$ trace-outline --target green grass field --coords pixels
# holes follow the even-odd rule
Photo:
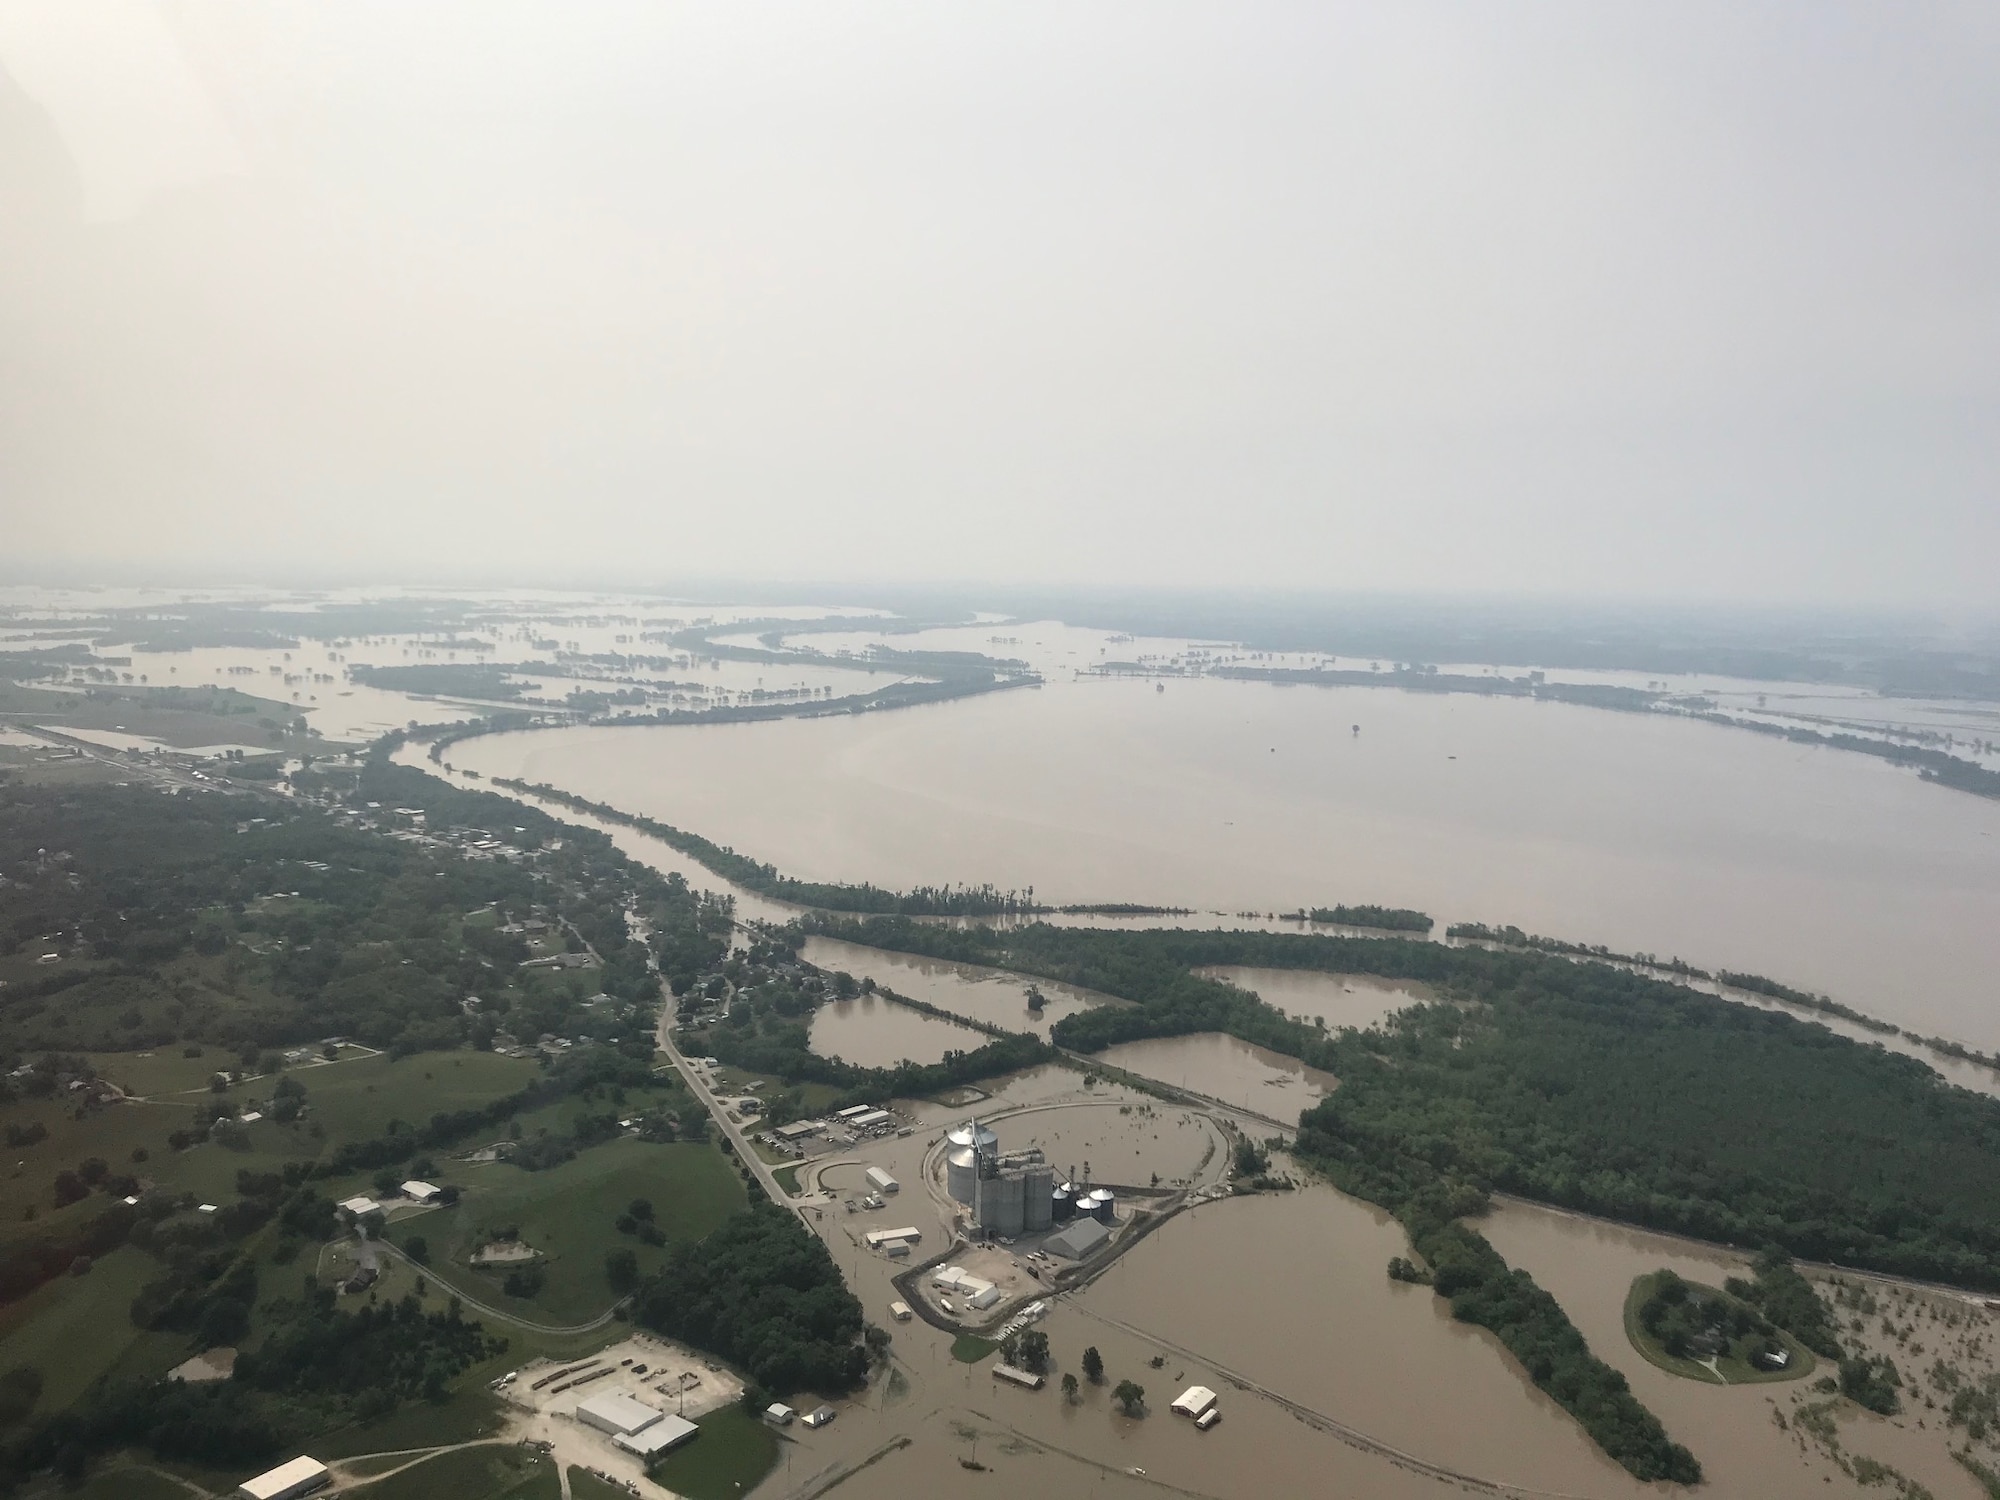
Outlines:
[[[45,1383],[36,1411],[46,1413],[63,1409],[99,1377],[114,1370],[159,1375],[194,1352],[182,1335],[145,1333],[132,1323],[127,1312],[140,1287],[162,1274],[158,1264],[137,1250],[124,1246],[97,1262],[86,1277],[61,1277],[0,1310],[0,1369],[28,1365],[42,1371]]]
[[[579,1466],[571,1465],[567,1471],[572,1500],[625,1500],[629,1500],[629,1491],[605,1481]]]
[[[557,1495],[561,1491],[553,1462],[514,1443],[484,1445],[446,1452],[377,1481],[344,1492],[366,1500],[504,1500],[526,1500]]]
[[[1637,1276],[1628,1292],[1623,1311],[1625,1331],[1632,1344],[1652,1364],[1671,1373],[1706,1383],[1742,1384],[1783,1382],[1802,1378],[1815,1369],[1815,1356],[1783,1330],[1777,1330],[1776,1338],[1792,1357],[1786,1369],[1773,1371],[1758,1368],[1735,1352],[1717,1358],[1714,1370],[1695,1360],[1670,1356],[1646,1330],[1640,1320],[1640,1310],[1651,1295],[1656,1273]],[[1725,1291],[1690,1282],[1697,1291],[1735,1303],[1739,1302]]]
[[[999,1348],[998,1342],[975,1335],[962,1333],[955,1337],[952,1346],[952,1354],[955,1359],[968,1364],[981,1362]]]
[[[129,1465],[110,1465],[98,1468],[79,1487],[61,1490],[64,1500],[192,1500],[193,1492],[176,1480],[152,1469]]]
[[[780,1439],[765,1422],[733,1403],[698,1420],[700,1436],[666,1456],[649,1474],[656,1482],[691,1500],[733,1500],[753,1489],[777,1463]],[[574,1492],[582,1500],[583,1491]]]
[[[313,1439],[313,1454],[326,1461],[357,1455],[472,1442],[494,1435],[502,1423],[499,1403],[484,1383],[468,1377],[454,1394],[442,1403],[423,1403],[405,1407],[373,1423],[341,1428]]]
[[[604,1257],[612,1248],[632,1248],[643,1275],[657,1269],[667,1254],[617,1232],[614,1222],[635,1198],[649,1198],[669,1244],[704,1236],[744,1205],[742,1182],[718,1151],[709,1145],[657,1145],[626,1138],[592,1148],[566,1164],[534,1173],[499,1162],[454,1174],[466,1191],[457,1206],[390,1225],[390,1240],[403,1245],[413,1233],[426,1239],[436,1277],[497,1305],[519,1306],[523,1315],[555,1322],[581,1322],[602,1312],[618,1298],[604,1278]],[[509,1226],[518,1228],[521,1240],[542,1253],[547,1284],[535,1298],[511,1302],[499,1291],[504,1273],[474,1271],[465,1263],[482,1231]]]
[[[170,1133],[190,1125],[195,1106],[213,1098],[204,1082],[215,1068],[234,1065],[228,1054],[209,1049],[203,1059],[115,1056],[100,1061],[104,1076],[125,1086],[166,1088],[198,1069],[192,1092],[149,1092],[147,1099],[89,1111],[80,1121],[61,1100],[24,1100],[6,1107],[8,1124],[42,1123],[49,1137],[11,1153],[17,1168],[0,1178],[0,1242],[53,1233],[102,1213],[106,1202],[98,1195],[59,1210],[53,1206],[52,1187],[56,1171],[93,1156],[167,1189],[218,1202],[233,1201],[237,1171],[276,1172],[288,1161],[312,1161],[332,1142],[385,1133],[392,1119],[418,1125],[440,1111],[476,1107],[519,1090],[538,1072],[533,1063],[482,1052],[423,1053],[397,1061],[385,1055],[348,1054],[338,1063],[292,1070],[307,1090],[308,1114],[289,1126],[265,1119],[249,1127],[248,1149],[236,1150],[211,1142],[176,1152],[167,1144]],[[222,1096],[242,1107],[267,1102],[278,1079],[264,1078],[232,1087]],[[326,1182],[321,1189],[338,1198],[366,1184],[368,1173]],[[148,1153],[143,1163],[133,1159],[137,1149]]]

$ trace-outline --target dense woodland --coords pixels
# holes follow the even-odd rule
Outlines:
[[[861,1383],[869,1360],[860,1340],[864,1325],[860,1304],[848,1290],[827,1248],[789,1212],[761,1199],[703,1240],[678,1248],[664,1271],[639,1293],[633,1316],[641,1325],[729,1358],[769,1392],[788,1394],[808,1390],[835,1395]]]

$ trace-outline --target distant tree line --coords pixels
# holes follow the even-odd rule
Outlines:
[[[1436,925],[1430,916],[1420,911],[1374,905],[1338,905],[1311,908],[1306,914],[1313,922],[1343,925],[1383,930],[1428,933]]]
[[[871,885],[804,881],[779,874],[775,867],[646,815],[632,814],[545,784],[496,777],[493,784],[521,794],[537,797],[605,821],[638,829],[695,859],[722,878],[769,898],[802,906],[842,911],[931,916],[1011,915],[1043,910],[1033,904],[1032,889],[1025,893],[990,886],[917,886],[906,892],[891,891]]]

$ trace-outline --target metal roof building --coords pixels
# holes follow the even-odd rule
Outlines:
[[[236,1493],[243,1500],[289,1500],[315,1492],[331,1483],[331,1474],[324,1464],[309,1457],[302,1456],[246,1481],[239,1486]]]
[[[665,1414],[636,1433],[617,1434],[613,1439],[614,1445],[641,1458],[648,1463],[697,1436],[700,1430],[695,1423],[675,1415]]]
[[[1050,1254],[1079,1262],[1103,1246],[1111,1237],[1109,1230],[1098,1219],[1079,1217],[1063,1230],[1051,1236],[1043,1242],[1043,1249]]]
[[[575,1413],[578,1419],[599,1430],[615,1436],[628,1436],[640,1432],[662,1420],[664,1413],[623,1393],[614,1390],[578,1403]]]
[[[1187,1389],[1170,1404],[1170,1410],[1176,1414],[1198,1419],[1216,1406],[1217,1396],[1213,1390],[1204,1386],[1196,1385]]]

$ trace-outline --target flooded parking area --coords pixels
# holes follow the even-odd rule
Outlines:
[[[890,952],[815,935],[807,939],[801,956],[821,969],[850,972],[857,978],[872,978],[877,985],[987,1024],[1047,1037],[1051,1026],[1065,1014],[1115,1001],[1094,992],[1048,980],[1035,980],[1007,971]],[[1041,996],[1041,1007],[1031,1005],[1030,990]]]
[[[1300,1114],[1338,1085],[1333,1075],[1306,1066],[1297,1060],[1221,1033],[1201,1033],[1116,1044],[1095,1055],[1106,1064],[1174,1087],[1183,1088],[1292,1127]]]
[[[1390,980],[1368,975],[1343,975],[1310,970],[1221,964],[1196,971],[1204,977],[1219,979],[1260,996],[1264,1001],[1296,1019],[1323,1021],[1329,1029],[1370,1027],[1399,1010],[1435,999],[1434,991],[1420,982]]]
[[[870,994],[850,1000],[829,1001],[816,1011],[810,1029],[810,1047],[816,1053],[866,1067],[890,1067],[906,1059],[921,1064],[937,1063],[950,1051],[974,1051],[988,1040],[983,1033]]]

